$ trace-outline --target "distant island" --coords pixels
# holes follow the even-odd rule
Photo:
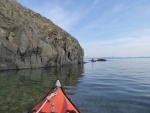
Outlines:
[[[150,58],[149,56],[145,56],[147,57],[106,57],[100,58],[96,57],[94,58],[86,57],[84,58],[86,62],[87,61],[95,62],[98,61],[108,61],[110,58],[110,60],[113,59],[131,59],[138,58],[136,59],[141,58]]]
[[[92,62],[101,61],[107,61],[107,60],[102,58],[100,59],[94,60],[94,58],[90,59],[92,60],[88,60]]]
[[[95,60],[97,61],[108,61],[106,59],[102,58],[100,59]]]

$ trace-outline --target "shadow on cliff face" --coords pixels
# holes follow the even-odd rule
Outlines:
[[[46,95],[53,85],[55,81],[55,80],[59,79],[64,89],[68,91],[67,87],[70,86],[77,87],[77,86],[79,83],[78,79],[84,75],[82,75],[84,72],[83,65],[71,65],[67,66],[59,67],[43,68],[28,70],[14,70],[4,71],[0,71],[0,112],[12,112],[19,113],[24,112],[32,107],[41,99]],[[75,93],[66,93],[69,95]]]

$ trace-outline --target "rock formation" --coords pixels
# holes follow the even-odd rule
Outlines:
[[[106,59],[102,58],[101,59],[97,59],[97,61],[108,61]]]
[[[47,19],[39,14],[31,10],[24,7],[18,3],[14,0],[0,0],[0,70],[9,69],[13,69],[34,68],[43,67],[54,66],[58,66],[67,64],[71,64],[80,63],[83,61],[83,57],[84,53],[82,48],[79,43],[75,38],[48,19]]]

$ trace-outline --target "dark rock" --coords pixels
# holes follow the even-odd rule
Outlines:
[[[92,58],[90,61],[92,62],[96,62],[97,61]]]
[[[105,59],[97,59],[97,61],[108,61]]]

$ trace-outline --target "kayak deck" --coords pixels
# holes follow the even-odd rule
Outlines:
[[[47,96],[42,100],[34,107],[33,107],[31,111],[27,112],[30,113],[79,113],[79,111],[67,97],[64,93],[61,87],[61,85],[59,81],[60,80],[57,80],[55,85],[53,89],[51,89]]]

